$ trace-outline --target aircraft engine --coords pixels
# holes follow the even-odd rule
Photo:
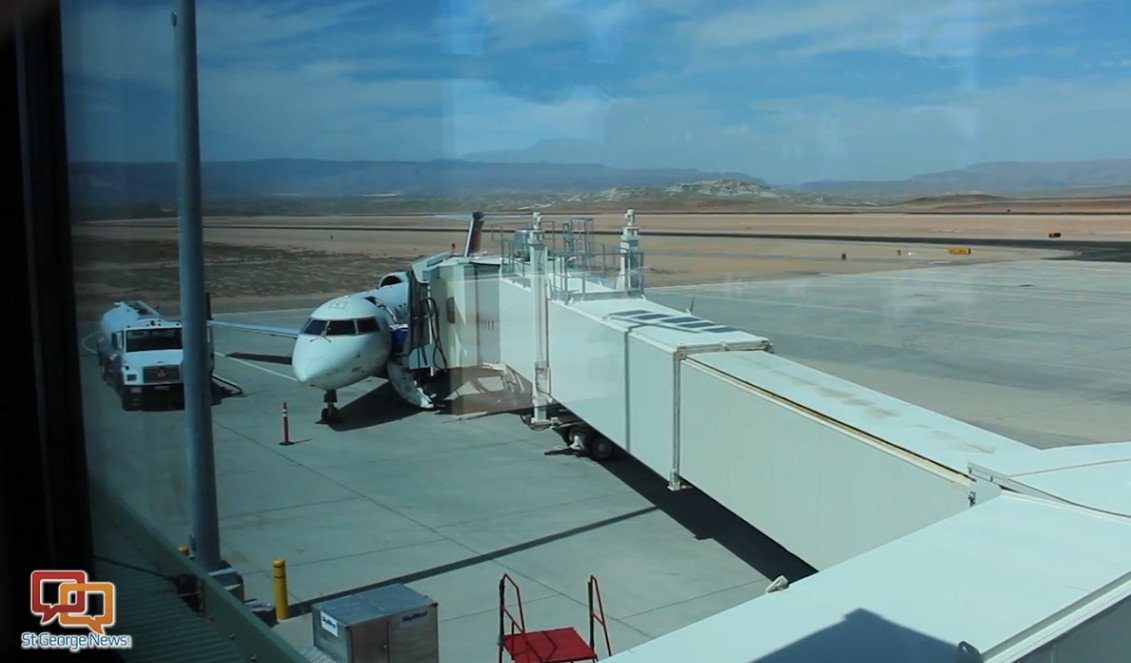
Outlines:
[[[383,276],[378,283],[378,288],[401,283],[408,283],[408,276],[407,272],[392,272]]]

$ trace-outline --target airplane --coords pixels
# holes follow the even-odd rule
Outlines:
[[[322,390],[325,394],[320,423],[339,423],[343,418],[337,403],[337,391],[371,377],[387,378],[401,399],[418,409],[427,410],[435,408],[432,386],[421,382],[396,354],[410,324],[409,277],[408,272],[391,272],[382,277],[375,288],[339,296],[324,302],[312,311],[304,325],[297,329],[213,319],[209,314],[209,324],[215,327],[295,339],[290,362],[295,380],[303,385]],[[478,252],[485,215],[479,211],[472,213],[462,255],[470,256]]]

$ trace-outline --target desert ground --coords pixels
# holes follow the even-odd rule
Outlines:
[[[947,213],[769,213],[747,214],[731,212],[710,213],[654,212],[637,211],[636,219],[643,235],[649,231],[698,233],[711,232],[739,232],[820,235],[872,235],[926,237],[930,236],[997,237],[1012,239],[1033,239],[1048,238],[1049,233],[1061,232],[1063,238],[1127,240],[1131,235],[1131,210],[1119,214],[1053,213],[1047,210],[1040,213],[995,213],[991,212]],[[449,228],[457,235],[467,226],[461,220],[420,215],[288,216],[214,217],[206,219],[208,229],[294,228],[377,229]],[[543,217],[551,227],[559,228],[572,218],[579,216],[593,218],[593,228],[598,231],[618,231],[624,224],[623,209],[616,213],[544,213]],[[135,219],[126,221],[90,222],[87,227],[122,227],[173,226],[170,219]],[[488,227],[508,228],[528,223],[529,213],[508,213],[488,223]]]
[[[777,278],[824,273],[855,273],[909,268],[929,264],[998,261],[1068,254],[1052,250],[974,247],[965,256],[951,253],[950,238],[1048,239],[1050,233],[1061,233],[1061,240],[1116,241],[1131,239],[1131,215],[1041,214],[673,214],[639,212],[637,218],[650,286]],[[413,259],[461,246],[466,232],[464,222],[421,215],[401,216],[225,217],[205,219],[206,277],[215,312],[313,306],[327,297],[374,286],[382,274],[405,268]],[[81,319],[90,319],[121,298],[139,298],[158,305],[175,307],[178,297],[176,222],[170,218],[81,223],[74,226],[75,279]],[[712,237],[710,233],[934,237],[940,244],[906,244],[740,237]],[[623,213],[591,214],[598,242],[614,253],[617,240],[614,233],[624,225]],[[481,248],[496,253],[499,239],[525,223],[522,219],[489,220]],[[549,228],[560,228],[572,215],[546,214]],[[688,236],[649,236],[649,232],[684,233]]]

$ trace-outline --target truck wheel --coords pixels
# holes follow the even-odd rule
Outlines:
[[[602,435],[593,435],[589,443],[589,453],[590,457],[597,461],[604,461],[609,459],[613,454],[615,450],[615,445],[607,438]]]
[[[136,409],[133,402],[130,397],[129,390],[124,386],[119,387],[119,395],[122,409],[125,411],[131,411]]]

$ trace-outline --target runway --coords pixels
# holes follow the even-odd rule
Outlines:
[[[707,229],[674,228],[664,224],[654,227],[641,220],[644,238],[745,239],[843,243],[901,244],[982,247],[1062,251],[1076,259],[1111,261],[1131,261],[1131,243],[1124,225],[1100,230],[1084,230],[1053,238],[1033,228],[974,232],[967,228],[950,230],[905,228],[906,232],[900,230],[859,225],[858,219],[869,215],[845,214],[841,212],[823,214],[807,212],[761,215],[768,217],[841,217],[858,223],[854,228],[833,232],[811,228],[791,232],[789,223],[772,229],[736,228],[728,225]],[[449,234],[466,232],[466,226],[438,219],[432,224],[427,219],[429,215],[395,215],[379,223],[365,218],[350,219],[318,217],[316,223],[307,217],[211,218],[204,220],[207,231],[240,231],[382,233],[434,233]],[[1014,224],[1027,217],[1039,218],[1043,216],[1071,225],[1071,220],[1062,213],[1054,212],[1044,215],[1027,211],[1023,216],[1000,215],[909,213],[874,216],[883,218],[920,220],[938,218],[949,220],[965,217],[986,216]],[[141,229],[167,230],[176,228],[176,221],[164,218],[87,222],[81,226],[92,231],[115,229],[136,232]],[[593,227],[590,233],[599,237],[616,237],[621,234],[619,215],[598,214],[616,219],[615,227]],[[1121,223],[1129,216],[1125,213],[1104,213],[1072,215],[1093,220],[1118,219]],[[723,218],[743,215],[739,213],[710,213],[702,216]],[[648,217],[689,216],[685,214],[648,212]],[[569,217],[564,213],[553,213],[550,217]],[[389,223],[388,219],[398,217],[398,223]],[[554,235],[555,226],[547,234]]]
[[[812,571],[737,517],[695,492],[669,493],[665,482],[631,460],[606,464],[543,452],[561,443],[553,432],[530,432],[514,415],[500,414],[471,419],[408,410],[375,379],[339,393],[347,421],[335,430],[315,423],[323,395],[294,383],[287,362],[291,341],[216,329],[217,374],[242,386],[247,395],[225,399],[212,409],[223,557],[244,576],[247,597],[273,602],[270,574],[274,557],[286,558],[293,618],[276,627],[278,633],[297,647],[312,641],[308,604],[321,597],[379,583],[401,582],[439,601],[441,660],[493,660],[497,654],[499,580],[506,571],[521,585],[529,628],[573,626],[587,636],[586,579],[596,574],[608,615],[614,653],[680,628],[761,594],[772,576],[802,577]],[[175,545],[187,543],[189,510],[182,411],[122,412],[110,387],[100,381],[95,357],[82,357],[84,412],[90,469],[121,493]],[[299,325],[307,310],[217,316],[276,325]],[[282,403],[289,407],[292,446],[282,446]]]
[[[1074,444],[1131,440],[1131,383],[1126,379],[1131,361],[1131,264],[1054,259],[921,268],[894,272],[663,288],[649,291],[649,298],[681,310],[693,304],[696,315],[771,338],[779,355],[935,411],[1041,448]]]

